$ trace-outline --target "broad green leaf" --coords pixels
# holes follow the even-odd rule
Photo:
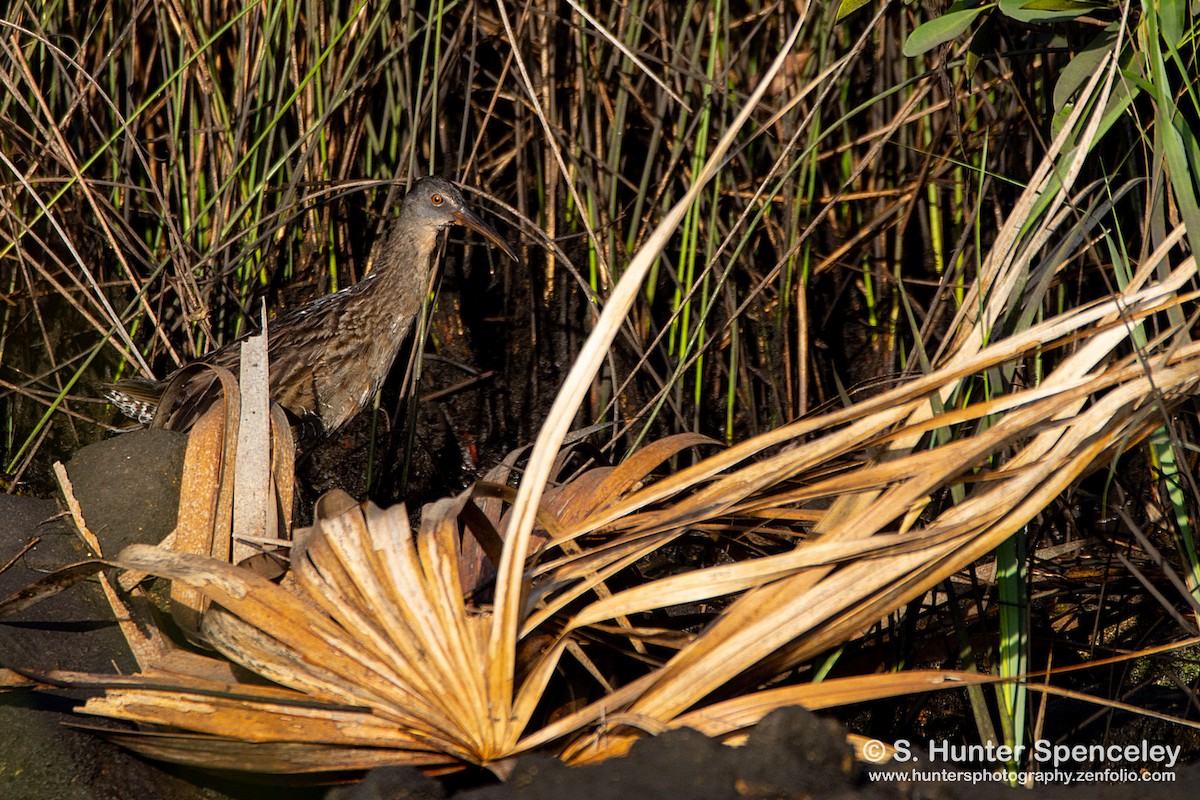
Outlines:
[[[1172,53],[1163,51],[1160,25],[1161,19],[1156,13],[1146,14],[1144,20],[1148,34],[1146,56],[1149,69],[1150,94],[1155,102],[1154,150],[1156,154],[1161,152],[1165,157],[1167,172],[1178,210],[1188,231],[1188,238],[1194,249],[1200,237],[1200,198],[1196,193],[1197,171],[1195,137],[1176,99],[1181,94],[1172,84],[1174,74],[1166,68]]]
[[[1075,0],[1027,0],[1021,5],[1025,9],[1031,11],[1043,11],[1079,14],[1094,10],[1105,5],[1104,3],[1082,2]]]
[[[903,47],[904,55],[910,57],[920,55],[939,45],[956,38],[970,28],[978,16],[993,7],[995,2],[975,7],[967,7],[965,2],[956,2],[950,6],[944,14],[917,27],[908,38]]]
[[[1186,29],[1185,20],[1188,16],[1187,3],[1182,0],[1163,0],[1156,4],[1159,20],[1160,35],[1171,50],[1178,48],[1184,37]]]
[[[1082,2],[1075,0],[999,0],[1000,11],[1006,16],[1024,23],[1039,23],[1074,19],[1097,9],[1108,7],[1110,3]]]
[[[1074,95],[1087,79],[1091,77],[1107,55],[1115,45],[1117,32],[1115,24],[1105,29],[1083,48],[1075,56],[1062,71],[1053,91],[1053,105],[1056,112],[1061,111],[1069,99]]]
[[[869,4],[872,0],[841,0],[836,16],[835,22],[840,22],[863,7]]]

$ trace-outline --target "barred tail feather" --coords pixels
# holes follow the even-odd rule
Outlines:
[[[162,391],[161,385],[156,382],[142,379],[124,379],[107,386],[102,395],[124,415],[142,424],[149,424],[154,418]]]

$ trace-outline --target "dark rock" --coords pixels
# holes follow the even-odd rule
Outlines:
[[[64,727],[63,722],[83,719],[69,714],[75,700],[22,689],[0,693],[0,796],[6,800],[126,800],[132,796],[164,800],[212,800],[226,795],[195,786],[90,734]],[[97,583],[86,581],[0,623],[0,665],[41,670],[58,669],[109,672],[134,670],[135,665]],[[0,598],[6,597],[63,565],[88,558],[86,550],[53,501],[0,494],[0,565],[12,563],[0,576]],[[41,540],[13,562],[14,558],[33,539]]]
[[[81,449],[66,469],[89,530],[97,536],[104,554],[112,557],[130,542],[156,544],[175,528],[180,482],[186,436],[162,430],[137,431]],[[56,669],[99,672],[132,671],[135,665],[98,582],[91,580],[76,585],[30,609],[4,620],[0,627],[0,666],[43,670]],[[60,514],[54,501],[0,495],[0,566],[25,551],[0,577],[0,598],[4,598],[63,567],[95,556],[84,544],[69,517]]]
[[[158,800],[214,800],[224,795],[197,787],[91,735],[63,727],[65,707],[57,699],[21,690],[0,695],[0,795],[7,800],[126,800],[133,797],[154,798]]]
[[[146,429],[129,432],[81,449],[67,465],[67,473],[89,529],[96,535],[106,556],[114,556],[130,543],[157,544],[176,527],[181,478],[187,438],[185,434],[161,429]]]
[[[96,581],[84,581],[31,608],[0,621],[0,666],[41,670],[57,669],[108,672],[116,670],[132,671],[136,666],[99,585]],[[69,519],[61,517],[54,501],[0,495],[0,565],[7,564],[24,551],[0,577],[0,598],[5,598],[64,566],[91,558]]]
[[[441,783],[412,767],[383,767],[371,771],[361,783],[353,785],[335,788],[328,793],[325,800],[444,800],[446,795]]]
[[[750,732],[745,747],[738,752],[739,773],[747,781],[760,786],[777,786],[788,791],[819,789],[837,785],[851,786],[859,783],[860,765],[855,761],[853,749],[847,742],[845,729],[834,720],[824,719],[801,707],[787,707],[776,710],[765,717]]]
[[[627,756],[592,765],[568,767],[552,757],[536,755],[519,758],[506,783],[454,795],[462,800],[621,800],[632,797],[660,800],[731,800],[789,798],[898,797],[893,788],[890,793],[862,783],[842,726],[801,709],[785,709],[768,716],[751,736],[745,747],[731,748],[692,729],[675,730],[637,742]]]

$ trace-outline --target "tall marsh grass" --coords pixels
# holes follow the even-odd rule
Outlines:
[[[635,635],[621,654],[650,669],[623,688],[539,732],[507,729],[480,734],[491,749],[537,747],[621,712],[674,725],[692,709],[786,677],[814,705],[812,683],[904,667],[947,668],[1011,678],[990,699],[979,682],[964,700],[965,735],[1020,743],[1046,731],[1031,672],[1190,640],[1200,620],[1192,380],[1196,236],[1200,235],[1196,16],[1183,2],[1040,15],[1005,2],[933,16],[900,2],[867,3],[838,21],[836,7],[801,3],[316,3],[112,3],[80,12],[72,3],[14,3],[0,26],[0,219],[4,304],[0,311],[1,450],[10,491],[39,486],[53,459],[102,434],[110,415],[90,388],[118,374],[161,372],[245,331],[261,299],[276,309],[356,281],[379,225],[410,178],[437,171],[473,187],[525,258],[516,270],[450,249],[455,302],[438,303],[429,348],[480,376],[475,405],[442,407],[459,437],[488,457],[538,439],[508,518],[487,656],[496,658],[478,695],[532,706],[510,695],[516,639],[535,628],[521,600],[536,512],[567,430],[604,421],[595,454],[616,461],[675,434],[701,434],[733,448],[707,460],[680,446],[662,460],[681,477],[651,477],[566,524],[549,574],[596,592],[590,610],[552,592],[534,617],[561,634],[614,619],[669,626],[661,607],[724,599],[687,630],[684,645],[647,650]],[[1109,663],[1075,688],[1125,710],[1154,685],[1196,690],[1194,660],[1159,660],[1138,680]],[[681,536],[703,550],[706,573],[610,596],[605,582]],[[564,749],[574,758],[599,756],[621,746],[600,736]],[[725,704],[710,728],[726,735],[753,713]],[[875,730],[920,727],[919,699],[898,720],[870,720]],[[1195,707],[1173,699],[1153,713],[1195,720]],[[607,555],[570,549],[600,539]]]

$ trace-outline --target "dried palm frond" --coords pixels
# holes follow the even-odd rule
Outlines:
[[[498,469],[495,484],[426,506],[414,533],[404,506],[383,510],[334,497],[319,505],[312,529],[295,533],[289,574],[278,584],[212,554],[136,546],[115,559],[125,570],[162,576],[202,599],[189,605],[195,638],[225,660],[175,654],[147,664],[139,676],[44,675],[45,681],[100,689],[82,710],[140,726],[110,735],[141,753],[184,763],[272,772],[346,770],[382,764],[411,764],[433,769],[471,763],[503,770],[511,757],[540,748],[579,762],[619,754],[640,734],[691,723],[722,736],[743,729],[780,704],[818,706],[997,680],[955,672],[853,677],[811,686],[761,689],[787,671],[861,635],[869,626],[997,547],[1081,476],[1159,426],[1163,413],[1200,382],[1200,349],[1177,323],[1154,335],[1150,324],[1195,302],[1181,290],[1196,274],[1195,259],[1178,254],[1184,228],[1172,231],[1119,292],[1006,334],[999,322],[1020,307],[1038,253],[1069,224],[1074,178],[1100,123],[1117,64],[1110,59],[1089,84],[1064,132],[1001,233],[952,333],[950,349],[928,373],[864,402],[801,420],[707,456],[670,475],[656,475],[661,464],[710,440],[688,435],[648,444],[619,466],[596,468],[554,485],[565,435],[646,273],[696,195],[720,165],[732,138],[724,138],[684,199],[668,213],[617,283],[529,458],[514,496],[500,486],[513,464]],[[728,563],[646,580],[635,564],[695,530],[730,540],[768,525],[787,545]],[[1054,350],[1063,355],[1039,382],[976,399],[969,394],[972,379]],[[589,660],[583,646],[603,637],[625,636],[640,672],[611,681]],[[644,615],[672,606],[720,599],[705,628],[666,633],[641,624]],[[576,706],[551,708],[567,652],[597,678]],[[934,502],[950,488],[962,495],[953,505]],[[758,102],[771,71],[747,106]]]
[[[559,513],[543,510],[545,546],[522,575],[521,639],[550,643],[526,663],[497,659],[491,649],[492,608],[464,599],[478,588],[463,581],[462,543],[482,522],[502,527],[502,515],[463,513],[476,502],[469,493],[428,506],[414,535],[405,509],[329,503],[310,530],[298,532],[289,577],[280,585],[213,558],[137,545],[120,555],[121,566],[191,587],[212,603],[198,635],[228,659],[286,689],[187,678],[187,674],[151,670],[143,680],[87,678],[106,690],[83,711],[150,725],[145,731],[120,733],[122,743],[147,754],[195,764],[222,764],[240,740],[256,771],[335,770],[388,762],[444,767],[456,763],[495,764],[531,748],[551,747],[574,759],[590,759],[624,751],[631,730],[657,730],[687,721],[723,733],[743,727],[779,704],[861,701],[879,693],[962,686],[968,678],[951,673],[866,678],[840,691],[837,683],[768,692],[704,707],[702,700],[730,680],[758,685],[833,645],[852,639],[876,620],[990,550],[1106,454],[1134,442],[1155,426],[1163,404],[1194,388],[1200,374],[1200,344],[1147,361],[1120,360],[1081,377],[1061,380],[915,422],[904,418],[931,400],[948,380],[1003,363],[1025,348],[1051,348],[1084,332],[1090,342],[1110,331],[1117,310],[1130,325],[1162,308],[1170,289],[1157,285],[1045,322],[1020,340],[984,347],[976,358],[855,407],[808,420],[703,459],[675,475],[653,480],[652,469],[697,438],[656,443],[619,467],[593,471],[557,488]],[[665,607],[726,596],[738,598],[671,659],[574,713],[531,729],[564,650],[592,625]],[[695,525],[773,517],[803,541],[795,549],[608,591],[604,583]],[[975,436],[828,473],[829,462],[987,416],[994,424]],[[938,489],[971,478],[967,499],[924,522],[905,522]],[[830,499],[879,495],[836,526],[824,526]],[[497,664],[514,663],[511,693],[495,694]],[[802,509],[812,509],[822,533],[792,521]],[[1190,264],[1172,273],[1172,281],[1193,270]]]

